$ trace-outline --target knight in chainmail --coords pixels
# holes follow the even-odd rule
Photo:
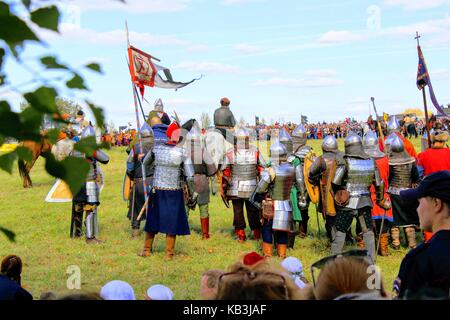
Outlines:
[[[244,215],[244,204],[246,206],[248,222],[252,231],[254,239],[261,239],[261,226],[259,210],[250,203],[249,199],[256,187],[259,174],[266,165],[265,161],[262,156],[257,147],[250,145],[248,129],[240,128],[235,132],[235,146],[226,152],[225,158],[222,162],[221,170],[223,171],[222,178],[222,187],[225,192],[226,198],[232,201],[234,214],[233,225],[239,242],[243,242],[247,239],[245,231],[246,225]]]
[[[344,154],[338,150],[338,143],[336,139],[333,135],[327,135],[321,144],[323,154],[315,159],[310,169],[308,176],[309,182],[314,185],[319,186],[320,197],[319,198],[318,209],[322,214],[325,221],[325,229],[330,242],[332,241],[332,228],[334,225],[336,217],[336,209],[333,196],[333,192],[331,184],[332,179],[336,170],[337,166],[345,165]]]
[[[372,210],[372,216],[375,226],[375,237],[380,239],[378,255],[387,256],[389,253],[388,249],[389,231],[392,225],[393,219],[392,209],[390,203],[390,198],[387,192],[389,184],[389,163],[387,155],[379,150],[379,139],[375,131],[369,131],[364,135],[363,142],[364,151],[372,158],[374,159],[380,174],[380,176],[384,183],[384,198],[387,199],[385,207],[380,207],[376,202],[376,195],[375,188],[371,185],[371,197],[374,204]],[[363,240],[360,236],[358,239],[358,247],[365,250],[365,245]],[[357,222],[357,234],[360,229],[360,224]]]
[[[345,243],[346,231],[350,228],[354,218],[358,219],[361,225],[362,230],[361,235],[365,242],[365,246],[374,261],[375,255],[375,243],[371,213],[373,204],[370,195],[370,186],[374,185],[376,192],[376,202],[384,206],[385,201],[384,196],[384,184],[380,176],[374,160],[364,152],[361,137],[351,131],[344,141],[345,148],[344,163],[338,166],[332,180],[332,187],[335,194],[336,207],[337,211],[335,223],[332,230],[332,243],[331,248],[332,254],[337,254],[341,253]]]
[[[73,196],[72,203],[72,214],[70,234],[72,238],[81,237],[82,233],[82,225],[83,213],[86,212],[85,223],[86,233],[85,231],[86,242],[90,244],[104,242],[98,239],[99,232],[98,223],[97,209],[100,204],[99,196],[100,192],[99,180],[100,176],[100,170],[98,167],[98,163],[106,164],[109,162],[109,158],[103,151],[99,150],[94,151],[91,157],[77,150],[73,150],[72,156],[86,159],[90,165],[90,169],[86,178],[86,182],[79,191],[78,193]],[[93,127],[89,125],[82,130],[81,139],[91,137],[95,137],[95,131]]]
[[[404,145],[406,151],[410,156],[415,158],[416,160],[417,158],[417,154],[413,145],[410,140],[403,136],[401,132],[401,128],[397,119],[394,115],[390,117],[387,127],[387,131],[388,135],[385,139],[387,140],[389,136],[393,133],[395,133],[402,141]],[[385,140],[385,144],[387,144],[386,142]]]
[[[187,215],[185,210],[183,188],[184,183],[183,179],[185,179],[188,189],[189,196],[188,203],[191,206],[196,203],[198,195],[194,189],[194,168],[190,157],[182,146],[178,145],[180,141],[181,132],[179,124],[174,121],[167,129],[166,134],[168,138],[166,143],[155,145],[151,152],[148,152],[143,161],[143,166],[154,164],[154,173],[151,186],[148,213],[144,229],[145,233],[144,247],[140,255],[146,257],[151,255],[154,238],[157,233],[166,233],[166,259],[173,259],[176,235],[189,235],[190,233]]]
[[[417,211],[417,204],[405,202],[400,196],[400,191],[412,188],[414,184],[419,183],[419,173],[415,159],[406,152],[403,142],[394,132],[388,138],[390,139],[389,156],[389,185],[388,192],[390,196],[392,204],[394,221],[391,229],[392,245],[394,249],[400,249],[400,228],[404,229],[409,247],[416,248],[416,236],[415,232],[419,225],[419,221]]]
[[[194,168],[194,186],[195,190],[198,194],[197,204],[200,212],[200,219],[202,234],[202,239],[209,239],[209,208],[210,196],[209,177],[216,175],[217,168],[208,151],[205,149],[204,144],[198,123],[195,121],[192,127],[186,137],[186,146],[187,154],[190,155]],[[195,205],[187,208],[187,214],[191,210],[195,210]]]
[[[263,208],[262,215],[263,219],[262,234],[263,241],[262,246],[263,253],[265,257],[272,257],[273,242],[275,242],[278,256],[282,258],[286,257],[288,234],[294,232],[292,211],[293,205],[291,201],[291,192],[292,188],[296,182],[296,175],[298,172],[292,164],[287,161],[288,152],[284,145],[278,139],[270,146],[270,161],[271,165],[262,172],[259,182],[250,200],[257,208],[262,208],[262,203],[266,202],[270,209]],[[267,198],[263,201],[264,196]]]
[[[154,138],[153,131],[147,123],[144,123],[140,130],[141,138],[141,144],[138,143],[133,146],[128,156],[126,164],[127,169],[126,172],[128,176],[133,182],[127,218],[131,220],[132,237],[136,237],[139,236],[140,230],[140,225],[141,221],[146,219],[145,212],[140,219],[137,219],[145,202],[145,195],[144,182],[147,187],[151,185],[154,170],[154,166],[150,165],[143,167],[142,160],[153,147],[154,143]]]
[[[309,208],[310,200],[305,183],[305,178],[303,175],[305,158],[314,156],[312,148],[306,144],[307,140],[307,131],[303,124],[298,124],[292,133],[293,149],[293,156],[289,157],[288,161],[293,164],[300,173],[298,187],[298,202],[300,211],[300,215],[294,211],[294,222],[299,223],[299,234],[302,238],[306,237],[308,228],[309,212],[308,214]],[[292,238],[291,243],[294,238]]]

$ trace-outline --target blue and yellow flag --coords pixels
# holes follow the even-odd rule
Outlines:
[[[441,115],[445,115],[445,113],[442,106],[439,105],[435,96],[430,79],[429,73],[428,72],[423,54],[420,46],[418,46],[418,51],[419,59],[418,66],[417,79],[416,83],[419,90],[424,90],[427,84],[429,88],[430,98],[434,106]]]

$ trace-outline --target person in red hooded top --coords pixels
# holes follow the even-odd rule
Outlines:
[[[450,149],[445,145],[449,138],[449,132],[442,129],[431,130],[430,134],[431,144],[432,142],[431,148],[425,150],[418,155],[418,159],[417,161],[419,172],[422,176],[426,177],[432,173],[444,170],[450,170]],[[430,240],[433,234],[429,232],[424,231],[424,240],[426,241]]]

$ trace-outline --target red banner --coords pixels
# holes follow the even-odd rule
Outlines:
[[[130,64],[130,72],[133,83],[137,85],[140,89],[142,94],[145,86],[153,87],[155,83],[155,78],[157,71],[154,65],[151,60],[152,58],[150,55],[132,46],[128,47],[128,52]]]

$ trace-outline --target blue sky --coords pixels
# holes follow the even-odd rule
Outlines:
[[[202,112],[208,112],[211,116],[221,97],[226,96],[231,100],[231,107],[237,119],[243,118],[253,124],[255,114],[267,121],[300,121],[300,114],[308,116],[310,122],[339,120],[348,116],[365,120],[371,111],[370,97],[375,96],[379,112],[396,113],[408,108],[422,107],[422,97],[415,84],[417,65],[417,50],[414,38],[416,29],[422,34],[421,43],[436,95],[440,104],[450,103],[450,69],[448,56],[450,52],[450,0],[376,0],[298,1],[243,0],[128,0],[126,5],[110,0],[76,0],[63,2],[60,6],[64,14],[59,35],[51,32],[39,32],[40,37],[48,43],[50,50],[57,53],[61,61],[77,66],[89,61],[99,61],[105,73],[101,76],[89,71],[84,72],[90,92],[76,92],[68,97],[80,101],[86,97],[104,107],[108,121],[112,120],[117,126],[135,122],[134,108],[129,75],[125,59],[126,43],[124,24],[128,20],[131,44],[161,59],[161,65],[170,68],[175,81],[188,81],[203,74],[203,79],[177,91],[147,87],[146,98],[152,105],[143,104],[147,113],[157,98],[161,98],[169,115],[175,109],[183,121],[192,117],[199,118]],[[30,78],[29,74],[13,63],[7,65],[12,83],[22,83]],[[25,57],[37,57],[45,54],[49,49],[27,44]],[[17,105],[18,97],[11,91],[5,96]],[[31,87],[20,87],[25,91]]]

